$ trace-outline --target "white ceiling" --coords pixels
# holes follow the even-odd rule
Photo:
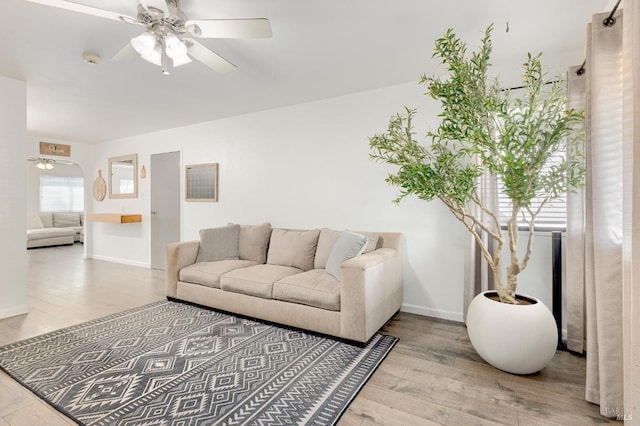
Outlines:
[[[195,61],[172,71],[170,76],[161,75],[160,68],[140,59],[130,62],[108,60],[141,31],[140,27],[18,0],[0,0],[2,8],[0,31],[0,75],[27,81],[28,129],[34,135],[58,140],[93,143],[139,134],[397,84],[416,81],[420,74],[438,72],[437,64],[431,58],[434,40],[451,27],[471,45],[477,45],[482,29],[495,22],[493,63],[500,65],[497,72],[515,86],[526,52],[543,52],[543,62],[555,73],[582,61],[585,42],[585,24],[593,13],[610,10],[612,0],[321,0],[180,0],[180,8],[192,19],[267,17],[271,22],[273,39],[217,40],[201,39],[202,43],[238,66],[237,70],[221,76]],[[84,4],[135,16],[137,0],[78,0]],[[89,66],[80,59],[83,52],[97,53],[104,59],[100,65]]]

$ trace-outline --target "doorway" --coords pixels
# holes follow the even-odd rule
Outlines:
[[[168,152],[170,153],[152,154],[150,164],[150,191],[151,213],[151,260],[150,264],[153,269],[165,270],[165,248],[167,244],[180,241],[181,235],[181,163],[180,152]]]
[[[55,247],[60,245],[79,244],[84,242],[83,222],[85,209],[85,187],[86,183],[83,170],[74,160],[63,158],[39,157],[28,157],[26,172],[27,198],[27,248]],[[41,232],[47,230],[37,228],[55,228],[65,228],[61,233]]]

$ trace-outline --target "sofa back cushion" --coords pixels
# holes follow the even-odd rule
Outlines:
[[[76,212],[53,212],[53,227],[77,227],[81,226],[80,218],[80,214]]]
[[[363,253],[368,243],[368,238],[364,235],[346,231],[343,231],[337,240],[332,249],[326,264],[326,271],[338,280],[340,279],[340,266],[342,262],[357,256]]]
[[[50,212],[42,212],[40,213],[39,214],[40,218],[44,227],[53,227],[53,214]]]
[[[200,230],[200,241],[198,253],[196,259],[196,263],[201,262],[207,262],[223,260],[239,260],[239,241],[240,225],[230,225],[225,227],[213,228],[204,229]]]
[[[288,230],[276,228],[272,230],[268,251],[267,264],[295,267],[304,271],[310,270],[314,268],[314,261],[320,230]]]
[[[267,257],[267,250],[272,230],[270,222],[258,225],[241,225],[239,235],[239,259],[251,260],[262,264],[266,263]]]
[[[27,219],[27,229],[37,229],[44,228],[43,222],[42,221],[40,217],[37,213],[29,213]]]

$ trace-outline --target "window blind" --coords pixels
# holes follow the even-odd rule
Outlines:
[[[536,218],[534,226],[536,230],[555,230],[564,231],[566,228],[566,195],[546,204]],[[502,190],[502,182],[499,182],[499,201],[500,221],[503,226],[506,226],[507,221],[510,217],[512,204],[510,200]],[[532,201],[531,210],[536,211],[539,207],[542,200],[537,198]],[[528,227],[528,223],[520,216],[518,219],[518,227]],[[523,210],[528,220],[528,212]]]
[[[84,179],[81,177],[68,177],[45,175],[40,175],[40,189],[39,193],[40,211],[76,211],[80,212],[84,210]]]
[[[566,203],[566,194],[562,194],[561,196],[550,201],[545,204],[535,219],[534,229],[539,230],[565,231],[567,214]],[[498,178],[498,195],[500,222],[502,226],[506,226],[507,221],[511,215],[512,204],[510,200],[503,190],[504,186],[502,180]],[[518,228],[528,228],[527,220],[531,219],[529,214],[524,208],[522,212],[525,216],[524,220],[521,214],[518,218]],[[532,200],[531,206],[531,210],[535,212],[544,200],[544,197],[537,197]],[[552,157],[549,164],[541,169],[543,174],[549,171],[555,161]],[[554,157],[558,161],[563,161],[565,157],[565,152],[560,152]]]

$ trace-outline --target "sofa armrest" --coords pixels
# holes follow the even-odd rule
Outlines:
[[[341,311],[341,335],[345,338],[365,342],[378,330],[400,309],[402,302],[402,259],[400,254],[397,250],[390,248],[382,248],[372,252],[350,259],[342,263],[340,269]]]
[[[165,250],[166,256],[166,270],[165,274],[166,296],[175,298],[177,294],[177,282],[179,279],[179,272],[184,267],[195,263],[197,257],[199,246],[199,241],[195,240],[196,241],[191,241],[171,243],[167,245]]]

